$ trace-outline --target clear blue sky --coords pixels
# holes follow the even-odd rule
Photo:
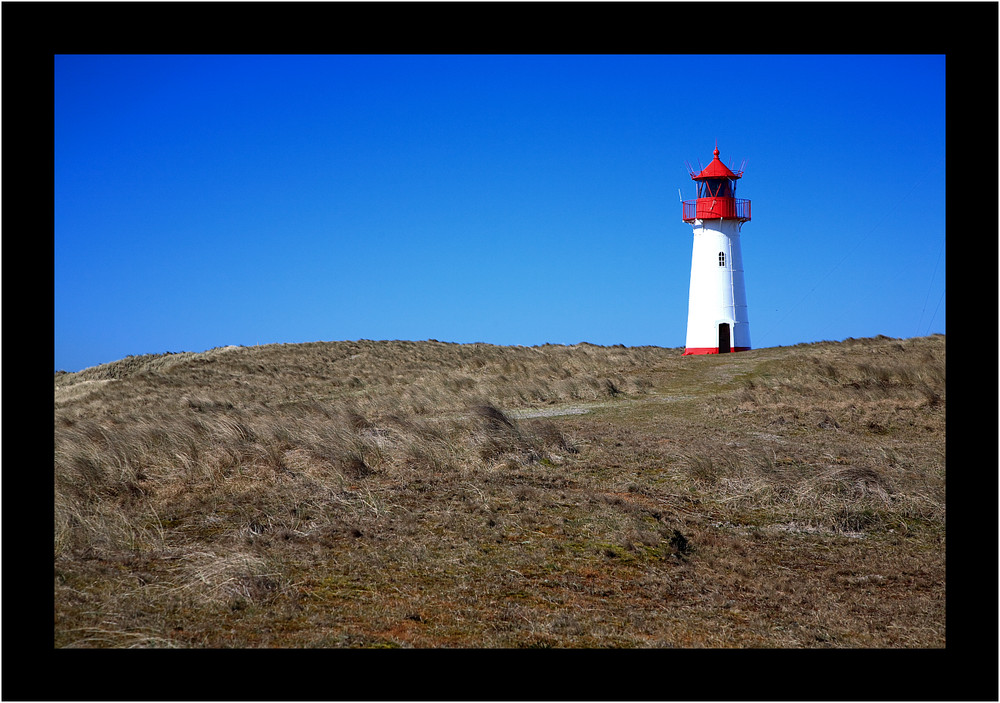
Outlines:
[[[258,56],[55,56],[54,368],[72,371],[136,354],[203,350],[218,346],[362,339],[396,339],[519,344],[684,345],[692,229],[682,222],[678,193],[696,195],[685,162],[707,164],[717,140],[723,162],[747,166],[737,194],[752,201],[753,220],[743,227],[742,242],[752,341],[755,348],[883,334],[898,338],[945,332],[945,57],[940,55]]]

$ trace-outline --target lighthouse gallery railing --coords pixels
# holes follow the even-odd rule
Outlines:
[[[747,221],[751,220],[751,208],[749,199],[740,199],[720,197],[716,198],[701,198],[694,200],[682,201],[682,220],[687,221],[697,219],[714,219],[723,218]]]

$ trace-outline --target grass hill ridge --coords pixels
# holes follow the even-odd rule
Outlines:
[[[764,647],[769,648],[940,648],[945,646],[945,336],[906,339],[880,337],[760,349],[736,354],[682,357],[680,349],[575,344],[526,347],[401,341],[313,342],[135,356],[75,372],[54,374],[55,647],[538,648]]]

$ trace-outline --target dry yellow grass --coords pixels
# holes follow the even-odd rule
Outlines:
[[[55,647],[535,648],[941,648],[945,647],[945,337],[924,338],[847,340],[708,357],[682,357],[678,349],[575,346],[503,347],[422,342],[340,342],[216,349],[208,352],[136,357],[55,378]]]

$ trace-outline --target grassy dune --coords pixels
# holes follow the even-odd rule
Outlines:
[[[361,341],[217,348],[206,352],[141,356],[55,377],[54,542],[55,648],[257,648],[608,648],[940,648],[945,646],[945,337],[898,340],[883,337],[763,349],[734,355],[682,357],[680,348],[571,346],[505,347],[427,342]]]

